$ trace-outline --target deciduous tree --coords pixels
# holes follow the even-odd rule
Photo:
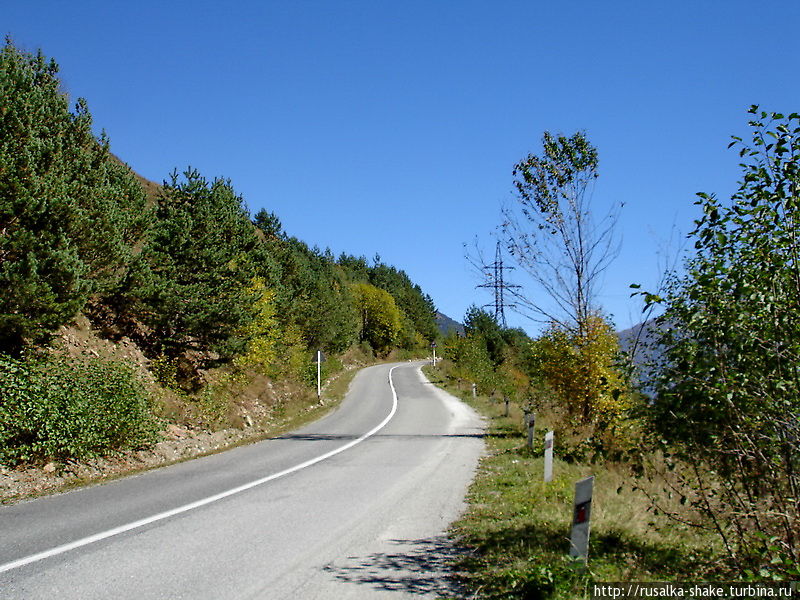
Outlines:
[[[391,294],[367,283],[357,283],[352,285],[355,304],[361,318],[361,339],[370,343],[376,351],[388,351],[396,342],[401,329],[401,314]]]
[[[648,414],[657,439],[666,441],[668,449],[697,467],[691,496],[708,518],[705,524],[719,532],[734,562],[743,569],[754,564],[772,574],[799,574],[789,566],[800,564],[800,368],[800,116],[763,112],[752,106],[752,141],[735,138],[731,145],[738,147],[743,172],[738,190],[727,204],[708,194],[698,194],[702,213],[691,236],[697,252],[686,264],[685,276],[673,276],[665,294],[662,343],[667,357],[656,384],[657,394]],[[709,480],[715,472],[721,477]]]
[[[516,165],[513,172],[517,199],[503,210],[502,236],[512,257],[531,277],[539,289],[519,292],[512,290],[519,307],[535,318],[557,323],[566,328],[583,333],[591,314],[599,309],[596,298],[596,287],[600,276],[616,255],[618,249],[614,229],[620,205],[615,205],[599,222],[591,211],[593,184],[598,175],[598,152],[582,132],[566,137],[545,132],[542,140],[543,150],[541,155],[531,154]]]

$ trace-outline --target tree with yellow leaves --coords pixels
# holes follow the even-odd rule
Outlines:
[[[367,342],[377,351],[385,351],[391,348],[396,342],[401,331],[402,325],[401,313],[392,295],[386,291],[367,283],[357,283],[352,285],[352,291],[355,302],[355,306],[360,316],[360,339]]]
[[[616,364],[619,347],[617,338],[608,322],[595,312],[587,317],[582,334],[554,323],[534,344],[534,356],[541,377],[558,396],[573,421],[580,424],[601,423],[606,424],[612,422],[624,411],[626,394],[625,382]]]

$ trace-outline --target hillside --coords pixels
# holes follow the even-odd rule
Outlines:
[[[129,164],[124,161],[114,153],[110,153],[110,157],[120,165],[130,170],[130,171],[145,192],[150,201],[155,202],[161,190],[161,184],[156,183],[144,177],[135,171]]]
[[[454,331],[457,335],[461,336],[465,335],[465,330],[463,325],[441,312],[437,311],[435,315],[436,324],[441,335],[446,335],[452,331]]]
[[[321,368],[323,382],[375,361],[423,355],[438,334],[433,300],[399,267],[346,254],[335,256],[291,235],[273,212],[263,209],[253,216],[229,179],[208,179],[195,169],[175,170],[160,185],[139,175],[111,151],[109,138],[96,139],[85,102],[73,110],[61,90],[57,65],[40,54],[24,53],[8,42],[0,54],[0,88],[15,97],[0,117],[0,340],[0,461],[4,469],[0,483],[12,496],[17,475],[31,469],[52,474],[111,456],[150,456],[171,441],[206,452],[226,443],[258,436],[318,413],[316,352],[321,349],[328,358]],[[191,441],[228,431],[210,447]],[[182,450],[153,460],[176,460],[186,455]]]

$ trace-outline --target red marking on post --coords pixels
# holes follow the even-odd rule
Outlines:
[[[578,524],[585,523],[588,519],[588,514],[591,501],[587,501],[582,503],[575,506],[575,511],[573,524]]]

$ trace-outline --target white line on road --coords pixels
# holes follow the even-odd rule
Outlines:
[[[309,460],[279,472],[197,501],[99,533],[63,545],[10,562],[0,565],[0,573],[6,572],[18,568],[112,537],[212,503],[301,470],[323,461],[349,449],[377,433],[391,420],[396,411],[398,402],[397,395],[392,378],[392,372],[397,366],[389,370],[389,383],[393,398],[392,409],[385,419],[370,431],[340,447]]]

